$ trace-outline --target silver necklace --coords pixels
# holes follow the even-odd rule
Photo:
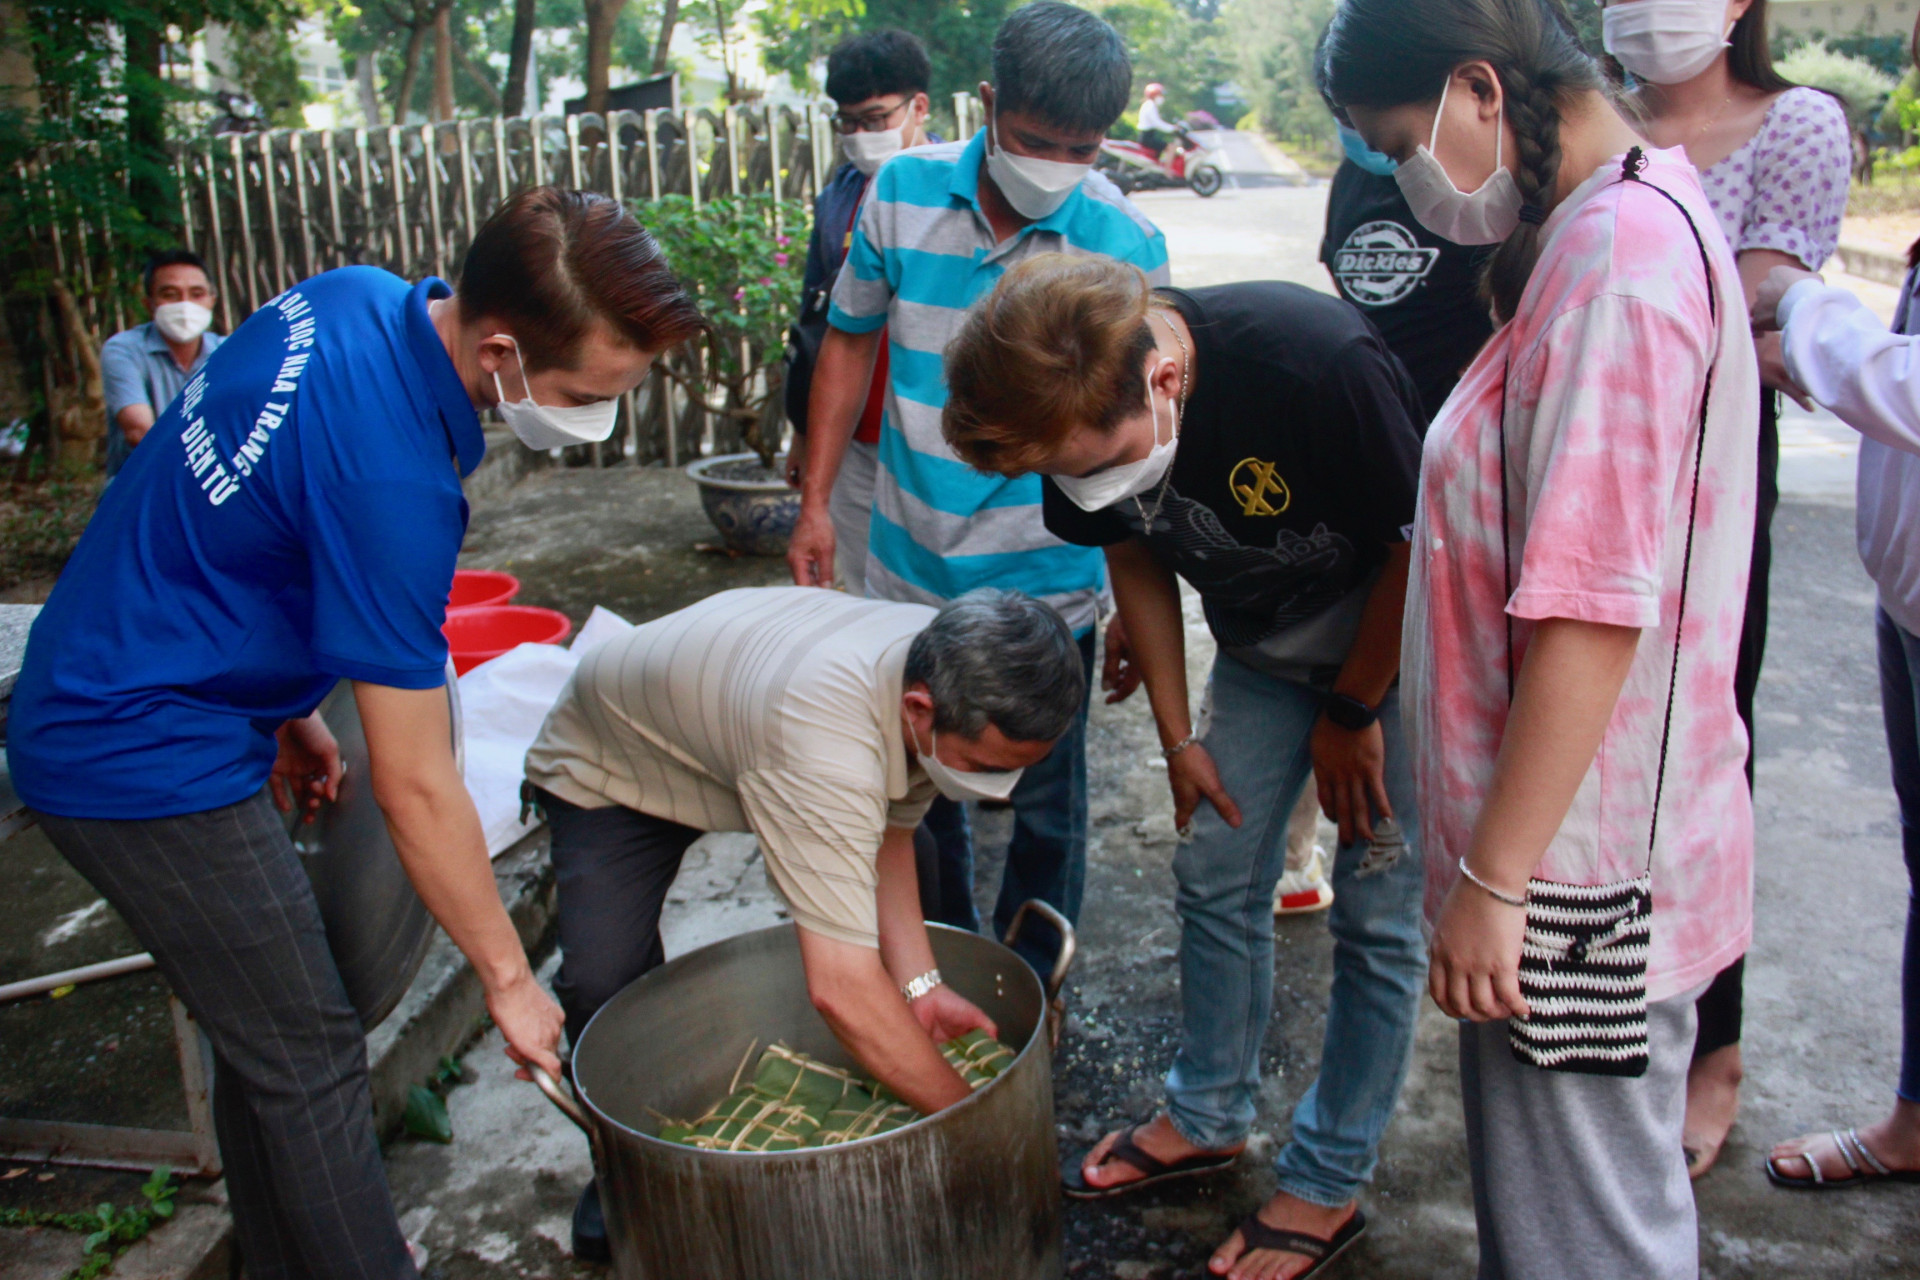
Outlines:
[[[1136,494],[1133,499],[1144,526],[1143,532],[1150,536],[1163,507],[1167,491],[1170,486],[1173,461],[1177,460],[1179,424],[1177,417],[1173,425],[1174,432],[1173,441],[1175,458],[1170,461],[1158,487],[1155,504],[1151,512],[1147,511]],[[1182,353],[1181,388],[1176,402],[1179,412],[1183,414],[1188,395],[1191,364],[1191,353],[1179,331],[1163,313],[1150,312],[1150,318],[1158,318],[1174,338]]]

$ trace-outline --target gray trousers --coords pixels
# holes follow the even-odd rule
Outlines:
[[[201,813],[145,820],[86,820],[37,815],[53,844],[123,917],[210,1040],[216,1057],[213,1109],[239,1246],[248,1280],[414,1280],[417,1276],[394,1211],[373,1125],[364,1033],[326,942],[318,906],[282,819],[263,791],[245,802]]]
[[[659,925],[663,906],[687,849],[703,832],[616,804],[587,810],[536,787],[535,796],[549,826],[556,881],[557,921],[561,962],[552,985],[565,1014],[569,1043],[575,1047],[593,1014],[624,987],[665,960]]]
[[[835,571],[839,586],[854,596],[866,596],[866,573],[871,515],[879,465],[877,444],[850,441],[830,496],[829,511],[836,539]]]
[[[1461,1081],[1480,1250],[1479,1280],[1694,1280],[1699,1270],[1695,1206],[1682,1148],[1686,1077],[1695,1033],[1695,991],[1649,1006],[1650,1066],[1641,1078],[1621,1078],[1538,1069],[1512,1057],[1505,1020],[1460,1026]]]

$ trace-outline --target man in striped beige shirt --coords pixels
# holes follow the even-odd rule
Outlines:
[[[527,755],[527,775],[551,826],[562,962],[554,984],[574,1040],[604,1001],[664,958],[658,925],[663,902],[686,848],[705,831],[752,830],[796,925],[811,998],[839,1039],[866,1070],[910,1104],[929,1114],[967,1095],[967,1086],[940,1056],[937,1043],[990,1022],[978,1008],[939,982],[919,900],[912,835],[934,797],[1005,799],[1024,768],[1042,760],[1079,714],[1086,677],[1072,630],[1049,605],[1016,592],[978,589],[939,608],[791,587],[726,591],[596,648],[582,661]],[[592,1183],[575,1214],[575,1252],[592,1257],[599,1211]]]

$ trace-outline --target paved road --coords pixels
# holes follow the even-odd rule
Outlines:
[[[1920,1199],[1911,1188],[1877,1188],[1837,1197],[1797,1196],[1767,1188],[1757,1162],[1768,1141],[1799,1129],[1863,1121],[1885,1105],[1896,1066],[1897,960],[1907,893],[1878,720],[1870,625],[1871,589],[1851,549],[1850,433],[1826,416],[1792,413],[1783,434],[1785,504],[1779,515],[1769,667],[1760,691],[1758,936],[1749,968],[1748,1108],[1721,1168],[1700,1188],[1705,1273],[1711,1278],[1920,1276]],[[1093,841],[1072,1023],[1055,1077],[1063,1146],[1076,1150],[1115,1118],[1145,1116],[1156,1101],[1177,1018],[1169,804],[1143,697],[1092,715]],[[524,1086],[512,1084],[491,1037],[469,1056],[481,1080],[454,1093],[455,1145],[400,1144],[389,1165],[408,1224],[438,1251],[434,1271],[450,1279],[585,1275],[563,1255],[567,1209],[587,1166],[583,1141]],[[1416,1062],[1367,1201],[1376,1226],[1344,1274],[1408,1280],[1472,1276],[1475,1252],[1460,1123],[1453,1027],[1429,1006],[1420,1025]],[[532,479],[506,501],[476,512],[471,544],[478,565],[512,554],[523,580],[540,582],[548,559],[555,580],[617,596],[636,620],[677,604],[687,582],[639,555],[598,557],[590,583],[560,527],[620,526],[643,489],[618,471]],[[1149,193],[1139,201],[1167,232],[1179,284],[1277,277],[1328,287],[1316,257],[1325,187],[1229,189],[1208,202],[1183,192]],[[1068,1210],[1071,1275],[1131,1279],[1197,1274],[1212,1243],[1271,1191],[1271,1176],[1260,1159],[1204,1185]],[[1267,1154],[1286,1136],[1289,1109],[1316,1069],[1331,953],[1322,924],[1307,918],[1278,928],[1276,1006],[1254,1153]],[[739,842],[703,854],[678,885],[667,925],[675,952],[727,928],[776,919],[773,900]],[[1212,649],[1197,610],[1189,610],[1190,651],[1196,692]],[[1005,821],[983,815],[983,893],[997,882],[993,851]],[[760,579],[753,567],[713,566],[712,578]]]

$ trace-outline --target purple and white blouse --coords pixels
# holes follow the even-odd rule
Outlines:
[[[1787,254],[1817,272],[1836,249],[1846,205],[1852,164],[1851,134],[1843,109],[1832,96],[1814,89],[1797,86],[1782,93],[1773,102],[1759,130],[1740,148],[1701,172],[1702,187],[1735,254],[1752,249],[1772,249]]]

